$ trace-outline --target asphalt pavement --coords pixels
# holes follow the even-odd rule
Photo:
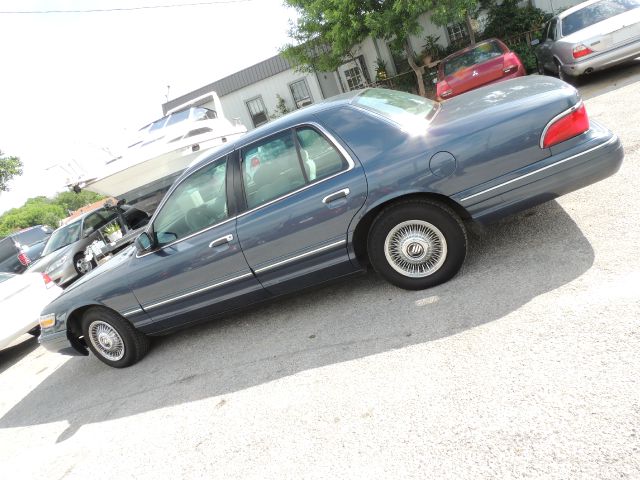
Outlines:
[[[0,355],[0,478],[56,479],[149,478],[247,478],[251,479],[314,478],[502,478],[640,478],[640,192],[640,67],[633,65],[605,76],[594,76],[581,85],[589,114],[616,132],[625,144],[626,159],[618,175],[470,235],[470,253],[460,274],[445,285],[421,292],[404,291],[389,285],[371,273],[158,339],[144,361],[126,370],[112,370],[93,358],[68,358],[46,352],[31,339]]]

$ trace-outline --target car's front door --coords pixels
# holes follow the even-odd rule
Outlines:
[[[246,146],[241,150],[240,167],[246,211],[238,216],[237,225],[238,236],[247,261],[264,287],[274,294],[282,294],[352,272],[355,268],[349,260],[347,245],[347,233],[350,222],[366,200],[367,185],[363,169],[335,139],[318,125],[310,124],[286,130]]]
[[[538,52],[539,57],[546,70],[551,71],[555,71],[556,67],[553,56],[552,49],[553,44],[556,38],[557,19],[553,18],[548,24],[545,37],[539,47]]]
[[[136,256],[132,261],[136,272],[135,279],[130,279],[133,291],[142,307],[150,316],[153,324],[147,330],[160,331],[193,322],[266,298],[268,294],[259,283],[251,271],[240,248],[235,227],[235,206],[228,202],[227,188],[231,188],[231,172],[227,167],[232,154],[207,164],[186,178],[171,192],[153,220],[152,230],[157,242],[156,250]]]

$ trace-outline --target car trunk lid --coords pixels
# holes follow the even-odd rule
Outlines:
[[[503,76],[504,56],[500,56],[458,71],[451,75],[445,77],[446,81],[456,95],[474,89],[491,82],[495,81]]]

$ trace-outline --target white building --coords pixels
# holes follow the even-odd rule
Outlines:
[[[207,98],[198,98],[214,90],[219,95],[226,118],[239,119],[249,130],[262,125],[278,114],[278,104],[280,97],[289,111],[317,102],[340,93],[364,87],[375,79],[378,59],[383,60],[388,75],[395,75],[400,73],[392,55],[389,46],[384,40],[369,38],[356,47],[354,54],[355,60],[346,62],[333,72],[300,73],[295,71],[280,54],[174,99],[162,105],[163,114],[181,104],[187,103],[193,100],[194,104],[213,107]],[[418,36],[411,36],[410,42],[416,53],[422,50],[425,36],[430,35],[439,38],[438,43],[445,46],[466,36],[465,24],[450,24],[446,26],[437,26],[431,20],[429,15],[425,14],[419,19],[424,31]],[[532,5],[550,12],[557,12],[581,2],[577,0],[530,0]]]

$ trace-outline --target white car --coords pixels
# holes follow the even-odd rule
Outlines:
[[[49,303],[62,293],[62,289],[56,285],[47,275],[40,273],[25,273],[20,275],[16,274],[0,272],[0,313],[0,350],[12,345],[14,341],[26,333],[37,334],[39,329],[39,318],[41,310]]]

